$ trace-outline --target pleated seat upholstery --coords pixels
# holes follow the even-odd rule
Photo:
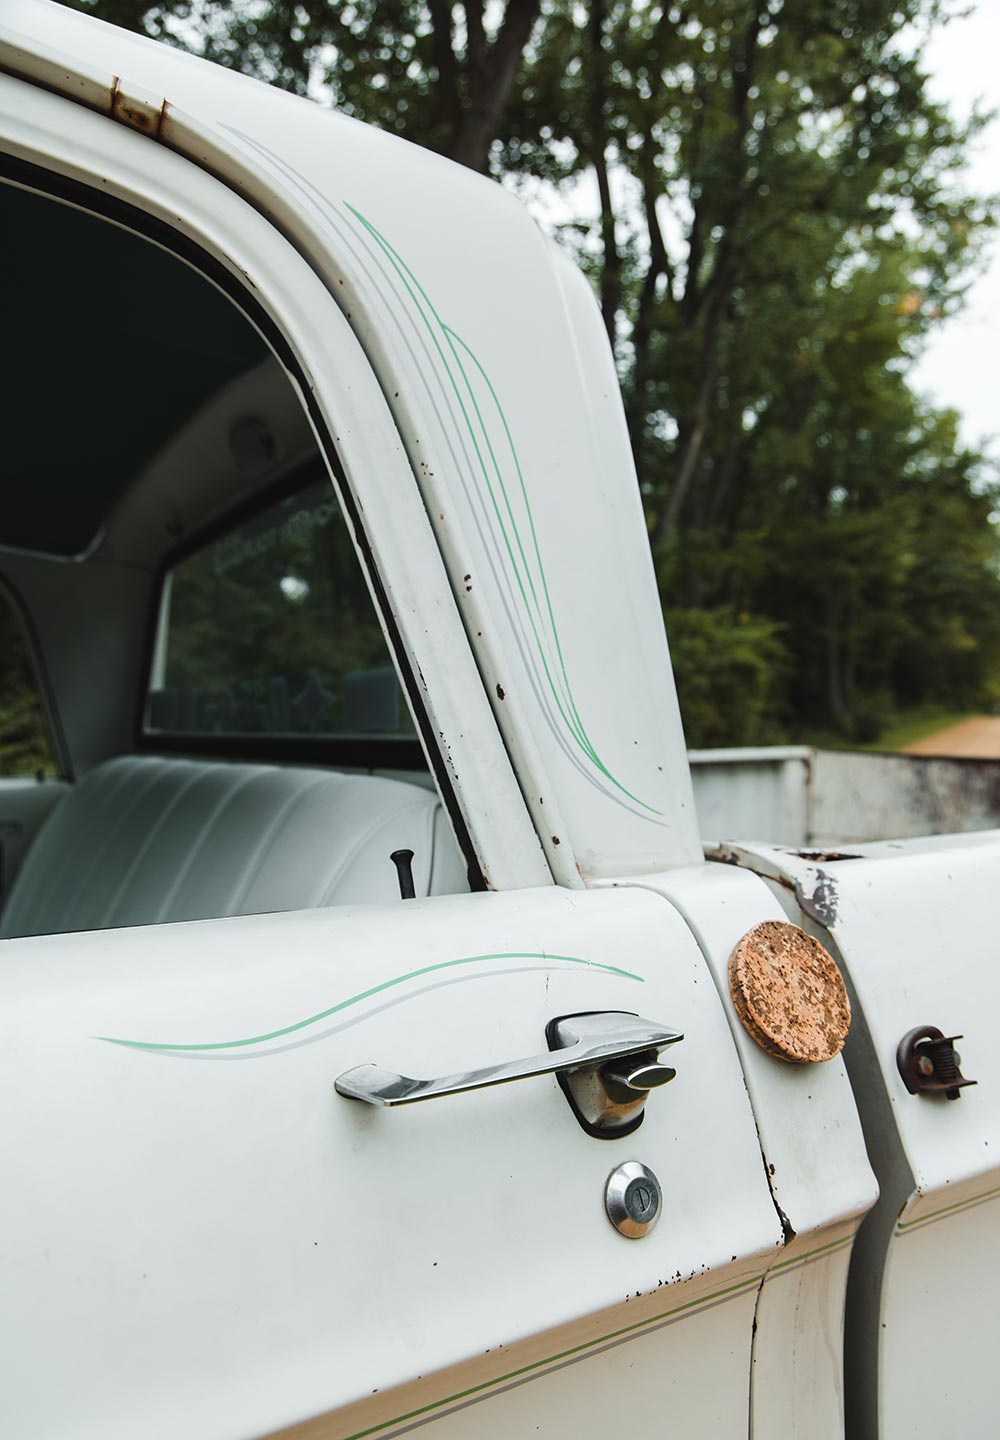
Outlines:
[[[0,921],[1,938],[300,909],[345,903],[398,901],[398,879],[389,854],[398,848],[412,848],[415,891],[419,895],[467,890],[463,864],[437,795],[420,787],[390,779],[312,769],[128,755],[100,764],[76,785],[45,822],[22,867]]]

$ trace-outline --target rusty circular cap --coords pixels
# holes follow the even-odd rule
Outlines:
[[[742,1025],[757,1043],[772,1056],[794,1063],[820,1063],[840,1053],[848,1034],[851,1017],[850,1004],[839,967],[825,948],[797,925],[769,920],[754,927],[741,939],[730,956],[728,968],[730,992]]]

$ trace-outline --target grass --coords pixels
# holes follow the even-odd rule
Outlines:
[[[951,712],[931,707],[917,709],[899,714],[894,721],[874,742],[857,747],[869,751],[897,751],[912,743],[971,718],[976,712],[967,711]]]
[[[818,749],[847,750],[893,753],[920,739],[968,719],[981,712],[967,710],[957,712],[934,706],[921,706],[899,712],[875,739],[862,742],[832,731],[810,731],[786,743],[806,744]]]

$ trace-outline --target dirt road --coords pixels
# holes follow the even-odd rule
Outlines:
[[[1000,759],[1000,717],[977,716],[941,730],[903,747],[903,753],[942,756],[994,759]]]

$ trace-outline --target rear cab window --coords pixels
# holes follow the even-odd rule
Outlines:
[[[54,776],[56,771],[45,712],[36,675],[22,624],[9,595],[0,586],[0,779],[34,776],[40,779]]]
[[[405,742],[416,740],[416,733],[342,513],[329,481],[314,474],[307,484],[251,514],[175,561],[166,570],[143,730],[150,741],[223,737],[250,742],[328,740]]]

